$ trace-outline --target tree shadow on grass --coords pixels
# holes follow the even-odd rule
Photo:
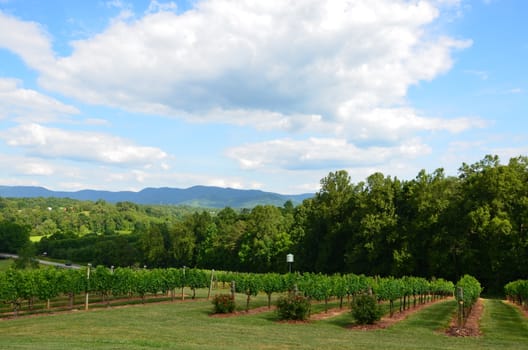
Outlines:
[[[448,326],[453,314],[455,310],[456,302],[454,301],[447,301],[438,303],[425,308],[416,313],[411,315],[400,323],[395,325],[395,327],[414,329],[419,329],[431,331],[437,331],[445,329]]]
[[[385,315],[383,319],[373,325],[368,325],[362,326],[356,324],[354,319],[350,312],[346,312],[336,317],[322,321],[342,328],[356,328],[364,330],[389,329],[395,328],[404,330],[408,329],[412,331],[419,329],[430,331],[437,331],[445,328],[451,317],[455,306],[454,302],[442,302],[435,305],[428,306],[415,312],[411,309],[409,314],[399,319],[396,313],[393,321]]]

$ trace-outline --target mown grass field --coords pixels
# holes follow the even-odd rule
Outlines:
[[[517,310],[501,301],[488,299],[484,305],[485,309],[481,323],[483,336],[476,338],[455,338],[444,335],[442,331],[448,324],[456,308],[455,301],[440,302],[412,315],[388,329],[371,331],[352,330],[347,328],[353,321],[349,312],[333,318],[302,324],[278,323],[274,311],[255,314],[224,318],[211,317],[212,304],[206,300],[106,308],[35,317],[20,317],[16,319],[0,320],[0,349],[232,349],[448,349],[528,349],[528,320]],[[265,296],[260,296],[250,304],[255,307],[267,304]],[[238,305],[245,305],[244,296],[238,296]],[[321,310],[322,306],[318,304],[316,310]]]

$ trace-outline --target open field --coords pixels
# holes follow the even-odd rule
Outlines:
[[[0,321],[0,348],[6,349],[174,349],[324,349],[528,349],[528,321],[516,309],[497,300],[485,300],[485,309],[481,324],[483,336],[476,338],[454,338],[446,336],[440,331],[447,326],[456,306],[454,301],[439,302],[413,315],[388,329],[372,331],[351,330],[346,327],[353,322],[350,312],[330,319],[301,324],[278,323],[274,312],[269,312],[225,318],[210,317],[212,306],[209,301],[178,302],[95,309],[87,312],[81,311],[38,317],[24,317]],[[259,296],[253,306],[265,304],[265,296]],[[244,302],[240,296],[239,304]]]

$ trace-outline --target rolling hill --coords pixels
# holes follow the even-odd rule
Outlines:
[[[251,208],[257,205],[269,205],[281,206],[290,199],[295,205],[301,203],[304,199],[312,197],[313,194],[286,195],[258,190],[246,190],[208,186],[195,186],[185,189],[164,187],[160,188],[146,188],[138,192],[130,191],[118,191],[82,190],[73,192],[49,190],[43,187],[27,186],[0,186],[0,197],[23,198],[46,197],[69,198],[79,200],[97,201],[101,199],[111,203],[126,201],[142,204],[185,205],[197,207],[222,208],[227,206],[235,208]]]

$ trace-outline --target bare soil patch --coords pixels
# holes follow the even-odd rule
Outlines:
[[[470,314],[467,319],[463,327],[458,327],[458,318],[456,314],[454,316],[451,322],[450,326],[445,333],[450,336],[463,337],[476,337],[482,335],[479,325],[479,321],[482,315],[483,311],[483,302],[481,298],[479,298],[473,307]]]
[[[350,311],[349,307],[341,307],[343,308],[336,307],[338,308],[333,308],[329,309],[326,311],[318,312],[320,313],[311,314],[309,320],[312,321],[322,320],[338,316],[348,311]]]
[[[210,317],[219,318],[225,318],[241,316],[247,315],[251,315],[269,311],[272,311],[276,309],[275,305],[270,307],[266,306],[256,308],[250,309],[247,311],[237,311],[230,313],[225,313],[211,314]]]

